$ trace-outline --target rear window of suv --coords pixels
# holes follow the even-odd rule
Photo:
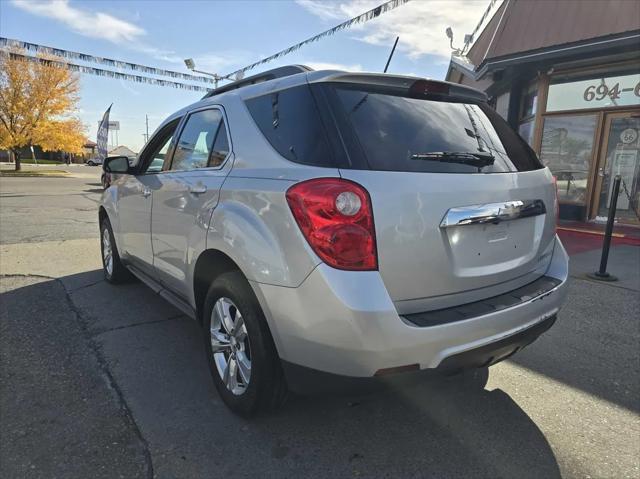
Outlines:
[[[450,173],[493,173],[523,171],[538,169],[543,167],[532,150],[508,125],[495,111],[485,104],[454,102],[411,98],[338,86],[334,88],[338,101],[338,107],[352,129],[371,169],[395,171]]]
[[[495,173],[533,170],[543,167],[530,146],[487,104],[419,99],[365,90],[362,86],[329,83],[295,87],[245,100],[252,117],[264,136],[278,153],[290,161],[317,166],[409,172],[465,173]],[[332,131],[332,137],[340,136],[340,148],[336,147],[337,138],[330,142],[327,130]]]

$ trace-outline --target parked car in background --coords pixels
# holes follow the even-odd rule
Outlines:
[[[104,164],[102,158],[96,157],[92,157],[94,158],[90,158],[86,161],[86,165],[91,166],[96,166]]]
[[[315,71],[292,65],[216,89],[200,101],[173,114],[156,131],[132,167],[125,157],[109,158],[104,165],[112,180],[99,208],[104,274],[109,282],[120,283],[133,274],[201,324],[212,377],[223,401],[234,411],[246,415],[280,405],[287,390],[301,391],[308,377],[323,385],[331,379],[376,378],[421,370],[449,373],[471,368],[486,368],[523,349],[554,323],[567,291],[568,257],[556,233],[557,192],[550,172],[525,143],[487,103],[484,93],[460,85],[397,75]]]

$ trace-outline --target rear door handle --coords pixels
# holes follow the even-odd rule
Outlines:
[[[143,190],[142,194],[145,198],[151,195],[151,190],[149,188],[145,187]]]
[[[189,191],[191,194],[198,195],[205,193],[206,193],[207,189],[206,185],[201,184],[197,184],[189,187]]]

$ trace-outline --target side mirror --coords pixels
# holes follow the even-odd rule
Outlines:
[[[122,174],[126,174],[130,172],[130,169],[128,157],[124,156],[115,156],[111,157],[107,157],[104,161],[103,168],[105,172],[111,173]]]

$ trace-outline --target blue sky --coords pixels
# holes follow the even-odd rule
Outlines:
[[[377,6],[384,0],[323,0],[187,1],[168,0],[160,1],[0,0],[0,35],[6,37],[74,51],[188,73],[183,58],[194,58],[198,69],[224,74],[269,55]],[[471,33],[490,0],[465,1],[461,0],[414,0],[372,21],[311,44],[290,55],[251,71],[248,75],[284,64],[301,63],[316,68],[341,68],[351,70],[382,71],[396,34],[401,37],[389,72],[443,79],[446,72],[450,50],[444,31],[447,26],[452,26],[459,46],[465,33]],[[138,151],[144,143],[145,113],[149,116],[150,133],[170,113],[201,98],[202,93],[99,77],[82,75],[79,118],[85,123],[87,136],[95,141],[97,123],[108,106],[113,103],[111,119],[120,121],[119,143]]]

